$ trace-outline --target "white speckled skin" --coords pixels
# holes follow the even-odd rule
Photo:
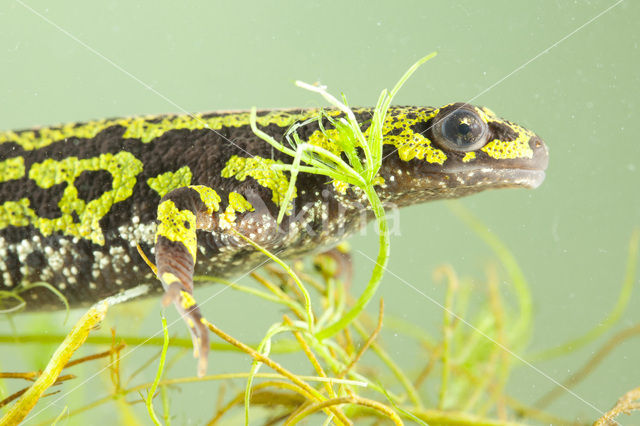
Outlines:
[[[0,133],[0,172],[7,158],[24,157],[25,173],[15,178],[0,178],[0,290],[17,291],[27,302],[27,309],[55,309],[64,307],[54,294],[40,286],[24,291],[25,284],[44,281],[61,291],[72,306],[85,305],[144,283],[159,291],[163,288],[137,252],[136,245],[140,245],[150,259],[154,258],[157,207],[161,197],[147,182],[161,174],[189,166],[190,183],[212,187],[223,198],[219,211],[224,211],[229,192],[238,192],[255,207],[254,211],[238,214],[235,224],[237,230],[284,258],[332,247],[372,217],[362,191],[352,187],[338,189],[326,177],[301,173],[296,184],[297,195],[292,213],[278,226],[275,221],[279,208],[272,200],[272,192],[250,177],[243,181],[221,177],[221,171],[231,156],[253,156],[290,163],[292,159],[274,150],[252,133],[248,125],[232,122],[213,131],[205,128],[177,128],[168,130],[154,138],[126,137],[125,128],[119,124],[106,127],[91,137],[67,137],[37,149],[29,149],[11,140],[10,132]],[[401,206],[446,198],[454,198],[492,188],[515,187],[536,187],[543,180],[548,158],[547,148],[534,134],[524,142],[530,157],[493,158],[494,151],[483,152],[480,145],[473,158],[439,143],[432,130],[435,119],[447,109],[460,108],[460,103],[441,108],[392,107],[385,125],[391,142],[384,146],[385,159],[379,174],[383,181],[377,188],[384,203]],[[98,222],[105,241],[103,245],[62,232],[44,233],[32,222],[26,226],[12,217],[8,205],[26,198],[39,217],[55,218],[65,209],[63,193],[70,184],[53,185],[49,188],[38,187],[29,176],[29,168],[48,159],[61,160],[70,156],[88,160],[99,154],[129,152],[142,164],[129,198],[111,205]],[[198,253],[195,273],[229,277],[251,269],[264,261],[264,256],[234,234],[215,231],[198,231]],[[113,190],[114,179],[110,174],[92,171],[73,182],[86,203],[108,190]],[[519,126],[497,118],[490,118],[486,141],[499,140],[505,144],[522,136]],[[277,139],[282,138],[290,123],[286,121],[287,114],[306,114],[297,111],[278,111],[278,120],[262,128]],[[304,140],[318,130],[317,123],[311,123],[298,131]],[[371,110],[357,109],[357,117],[366,129]],[[223,120],[224,114],[211,113],[201,119]],[[439,153],[431,163],[424,147]],[[83,220],[84,211],[74,211],[74,221]],[[151,117],[148,123],[158,123],[164,117]],[[419,122],[421,116],[430,117],[428,122]],[[409,152],[414,143],[417,154]]]

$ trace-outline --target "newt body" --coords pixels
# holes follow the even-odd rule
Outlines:
[[[323,176],[299,173],[293,200],[281,224],[275,223],[290,179],[289,173],[272,168],[275,163],[292,163],[292,158],[277,151],[252,133],[247,112],[112,119],[29,130],[0,132],[0,290],[13,291],[25,299],[27,309],[62,309],[59,298],[45,287],[27,287],[34,282],[47,282],[60,291],[72,306],[86,305],[146,282],[163,292],[197,323],[200,315],[190,298],[193,273],[227,277],[247,272],[264,262],[264,256],[233,232],[240,232],[284,259],[334,245],[359,226],[368,202],[360,190]],[[544,143],[532,132],[493,114],[490,110],[463,104],[451,104],[444,107],[391,107],[384,125],[384,158],[377,189],[382,201],[400,206],[447,198],[454,198],[492,188],[539,186],[549,157]],[[320,110],[273,110],[258,113],[258,126],[279,141],[293,124],[317,116]],[[300,138],[339,154],[331,124],[325,118],[323,131],[314,120],[298,128]],[[157,263],[159,282],[137,252],[136,243]],[[366,130],[372,109],[353,110]],[[339,111],[329,110],[330,115],[339,116]]]

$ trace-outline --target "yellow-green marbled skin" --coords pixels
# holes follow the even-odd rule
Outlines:
[[[285,257],[333,246],[368,218],[366,200],[357,188],[316,175],[299,174],[293,200],[281,225],[275,221],[289,182],[289,173],[270,167],[278,163],[289,163],[293,161],[251,133],[248,112],[234,112],[108,119],[19,131],[0,132],[0,290],[21,293],[30,309],[62,308],[56,296],[41,287],[23,291],[25,284],[46,281],[60,291],[72,305],[88,304],[145,282],[161,291],[162,287],[135,250],[137,243],[149,255],[156,255],[158,240],[168,242],[162,258],[167,260],[166,281],[183,280],[181,273],[171,268],[172,254],[183,250],[196,273],[229,277],[249,270],[264,260],[262,256],[237,235],[237,231]],[[384,160],[377,189],[384,202],[404,205],[471,194],[488,188],[513,187],[533,187],[540,183],[547,160],[547,149],[532,131],[498,117],[486,108],[463,106],[476,114],[488,130],[486,142],[469,152],[453,150],[439,141],[432,128],[437,120],[462,104],[453,104],[442,107],[392,107],[384,124]],[[281,141],[291,125],[318,116],[320,109],[264,111],[258,114],[258,126]],[[315,120],[297,129],[300,138],[340,154],[340,148],[330,139],[337,134],[325,118],[322,132]],[[353,110],[367,135],[371,110],[365,107]],[[328,114],[337,118],[341,113],[329,109]],[[187,297],[181,303],[191,306]]]

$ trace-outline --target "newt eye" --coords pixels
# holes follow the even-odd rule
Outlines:
[[[436,122],[433,131],[436,138],[436,142],[445,148],[457,151],[471,151],[483,145],[486,141],[488,130],[488,126],[477,113],[469,109],[462,107],[445,114],[441,117],[436,118]]]

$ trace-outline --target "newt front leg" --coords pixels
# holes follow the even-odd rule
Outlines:
[[[208,328],[203,324],[203,317],[193,295],[193,278],[198,246],[197,230],[207,231],[219,237],[219,244],[227,250],[240,253],[246,250],[253,251],[252,246],[235,233],[239,232],[259,244],[268,245],[282,242],[275,221],[266,208],[256,204],[257,209],[242,194],[232,191],[224,202],[226,209],[221,204],[222,199],[214,189],[199,184],[173,189],[161,199],[157,212],[158,227],[156,234],[156,255],[157,275],[166,291],[162,301],[165,306],[173,302],[189,328],[194,348],[194,355],[198,360],[198,376],[206,375],[209,346]],[[272,226],[263,227],[257,232],[258,217],[262,224],[268,223]],[[249,198],[259,201],[254,193],[249,193]]]
[[[163,305],[174,304],[189,327],[194,347],[194,357],[198,358],[198,376],[206,375],[209,346],[208,328],[202,323],[202,316],[193,296],[193,277],[197,248],[196,229],[213,230],[215,220],[214,216],[219,209],[220,197],[214,190],[208,187],[196,185],[179,188],[170,192],[163,197],[158,207],[158,226],[156,236],[156,263],[158,270],[158,276],[165,290]]]

